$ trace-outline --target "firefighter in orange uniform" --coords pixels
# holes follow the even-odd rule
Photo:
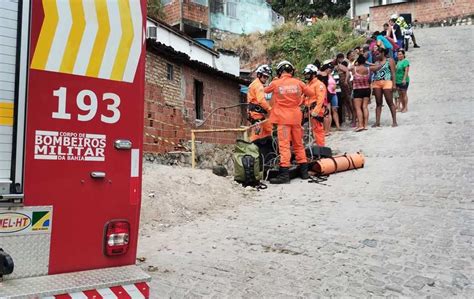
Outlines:
[[[273,93],[272,99],[273,101],[273,109],[269,121],[278,126],[278,140],[280,159],[280,170],[278,176],[269,181],[273,184],[282,184],[290,182],[289,171],[291,164],[291,152],[290,145],[292,143],[297,162],[300,166],[300,174],[302,179],[309,179],[307,159],[303,142],[303,130],[301,125],[302,113],[300,109],[301,101],[303,94],[309,97],[314,97],[314,92],[301,81],[293,77],[295,69],[291,63],[287,61],[283,61],[278,64],[277,69],[278,78],[272,81],[269,86],[264,89],[265,93]]]
[[[257,68],[257,77],[249,86],[247,97],[248,107],[248,118],[252,125],[264,121],[271,110],[271,106],[267,102],[265,98],[264,85],[271,75],[272,71],[268,65],[262,65]],[[250,139],[252,141],[272,135],[273,124],[267,121],[252,128]]]
[[[306,97],[305,100],[306,111],[308,111],[313,136],[315,143],[319,146],[325,146],[325,133],[323,125],[324,118],[327,110],[326,105],[327,89],[323,82],[319,81],[317,77],[318,70],[316,66],[312,64],[308,64],[304,70],[304,74],[307,81],[307,86],[311,88],[314,92],[316,96],[310,97]]]

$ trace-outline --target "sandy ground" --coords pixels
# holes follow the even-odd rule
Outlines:
[[[143,181],[142,196],[143,202],[141,212],[141,236],[145,237],[158,231],[163,231],[171,227],[188,223],[202,216],[208,216],[222,209],[231,209],[236,206],[251,199],[256,191],[252,188],[242,188],[238,183],[234,182],[232,177],[220,177],[213,174],[211,170],[204,170],[145,163],[143,169]]]

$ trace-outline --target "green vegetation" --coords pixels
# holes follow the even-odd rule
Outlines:
[[[164,12],[163,3],[162,5],[161,0],[147,0],[147,15],[155,19],[163,19],[165,15]]]
[[[303,70],[306,65],[314,62],[316,58],[323,62],[326,59],[333,58],[337,53],[341,52],[345,53],[354,47],[362,45],[365,41],[364,37],[353,33],[349,19],[336,19],[320,20],[312,26],[305,26],[288,23],[272,31],[262,34],[245,35],[235,39],[225,41],[221,46],[227,49],[230,49],[240,54],[242,68],[255,69],[257,64],[271,62],[275,65],[279,60],[288,60],[293,63],[299,72]]]

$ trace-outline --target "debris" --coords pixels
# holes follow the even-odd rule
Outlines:
[[[146,258],[144,257],[139,257],[138,256],[137,261],[141,262],[145,262],[146,260]]]
[[[225,167],[221,165],[216,165],[218,166],[214,166],[212,170],[213,174],[218,175],[216,176],[226,177],[228,176],[228,172],[226,168],[227,167]]]
[[[377,247],[377,242],[378,244],[377,240],[371,239],[366,239],[362,241],[362,245],[363,244],[366,246],[373,248]]]
[[[148,265],[147,271],[150,272],[154,272],[158,271],[158,267],[150,265],[149,267]]]

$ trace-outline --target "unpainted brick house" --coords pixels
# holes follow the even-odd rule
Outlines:
[[[210,20],[208,0],[162,0],[162,4],[164,5],[165,21],[166,23],[171,25],[172,27],[184,32],[188,35],[195,38],[210,38],[210,32],[209,28]]]
[[[390,16],[394,14],[403,15],[411,19],[411,21],[417,20],[418,24],[425,24],[438,23],[452,19],[456,19],[474,15],[474,0],[352,0],[351,12],[354,10],[354,16],[370,13],[370,30],[373,31],[383,29],[383,24],[387,22]]]
[[[249,83],[239,77],[239,57],[231,53],[221,53],[208,48],[196,42],[188,36],[164,23],[148,19],[147,24],[147,38],[145,102],[145,128],[144,151],[150,153],[162,153],[181,149],[186,146],[191,137],[191,129],[210,129],[237,128],[246,123],[246,117],[245,110],[241,104],[245,101],[240,92],[241,86]],[[202,142],[220,144],[232,144],[238,136],[234,133],[212,133],[199,135],[198,140]],[[225,109],[219,107],[230,107]]]
[[[161,0],[164,10],[166,23],[194,38],[210,38],[212,30],[215,36],[223,32],[234,34],[247,34],[255,32],[264,32],[284,23],[284,18],[273,10],[267,0]]]

